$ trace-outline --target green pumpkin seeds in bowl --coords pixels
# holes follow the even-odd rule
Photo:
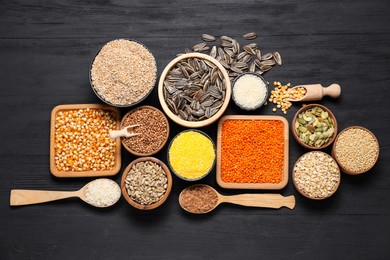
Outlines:
[[[303,107],[297,112],[293,119],[292,124],[292,128],[293,135],[296,140],[300,144],[304,147],[311,149],[322,149],[330,145],[334,140],[337,134],[337,123],[335,118],[333,114],[329,109],[324,106],[317,104],[311,104]]]

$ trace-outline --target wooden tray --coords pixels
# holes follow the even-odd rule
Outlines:
[[[284,117],[278,116],[261,116],[229,115],[221,118],[218,125],[217,148],[217,159],[216,178],[217,182],[222,188],[237,189],[257,189],[278,190],[283,188],[287,185],[288,181],[288,173],[289,151],[289,144],[288,121]],[[276,184],[270,183],[228,183],[223,181],[221,175],[221,156],[222,146],[221,142],[222,134],[222,123],[228,120],[275,120],[283,122],[284,142],[284,151],[283,172],[282,181]]]
[[[68,171],[61,171],[57,170],[55,163],[55,152],[54,148],[55,130],[55,122],[56,114],[61,111],[70,110],[87,109],[85,108],[98,109],[102,109],[115,112],[116,125],[116,129],[120,129],[120,113],[119,109],[110,106],[98,104],[73,104],[69,105],[61,105],[57,106],[52,110],[51,117],[50,142],[50,170],[53,175],[57,177],[65,178],[76,177],[95,177],[112,176],[117,174],[121,168],[121,142],[119,138],[116,141],[115,165],[112,170],[102,171],[84,171],[80,172]]]

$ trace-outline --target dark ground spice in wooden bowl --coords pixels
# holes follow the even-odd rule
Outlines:
[[[206,213],[213,209],[217,204],[218,200],[218,196],[215,190],[210,187],[206,185],[193,185],[183,190],[180,196],[179,201],[181,206],[186,210],[192,213]]]

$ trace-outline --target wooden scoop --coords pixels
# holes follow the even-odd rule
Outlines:
[[[120,130],[110,130],[109,133],[110,138],[113,139],[121,137],[125,137],[127,138],[135,136],[140,135],[140,133],[135,133],[131,130],[136,127],[140,125],[137,124],[135,125],[133,125],[127,126]]]
[[[60,191],[38,190],[31,190],[15,189],[11,190],[10,201],[10,206],[18,206],[36,204],[53,201],[69,198],[75,197],[79,197],[81,199],[85,202],[93,206],[102,208],[111,206],[115,204],[119,200],[120,196],[120,192],[118,198],[112,200],[112,204],[107,205],[98,205],[93,203],[87,199],[86,191],[89,185],[96,181],[102,179],[97,179],[90,182],[84,186],[84,187],[77,191]],[[109,179],[105,179],[114,183],[120,191],[119,185],[115,182]]]
[[[306,93],[304,97],[300,99],[293,99],[289,98],[286,100],[290,101],[295,102],[301,101],[299,102],[306,101],[313,101],[320,100],[325,96],[329,96],[333,98],[336,98],[340,96],[341,92],[341,88],[339,84],[333,84],[327,87],[324,87],[320,84],[312,84],[310,85],[299,85],[292,88],[291,89],[302,87],[306,89]]]
[[[179,198],[179,203],[182,208],[188,212],[196,214],[202,214],[210,212],[216,208],[219,204],[224,203],[228,203],[251,207],[258,207],[271,208],[278,209],[282,207],[286,207],[292,209],[295,207],[295,198],[293,195],[285,197],[279,194],[242,194],[238,195],[226,196],[220,194],[213,188],[208,185],[202,184],[197,184],[186,188],[180,193]],[[211,190],[217,194],[218,199],[213,207],[204,211],[200,212],[196,212],[192,211],[186,204],[183,198],[183,194],[185,191],[189,191],[196,186],[202,186],[206,188]]]

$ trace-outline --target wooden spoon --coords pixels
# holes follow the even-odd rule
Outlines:
[[[228,203],[251,207],[258,207],[273,208],[278,209],[284,206],[285,207],[292,209],[295,207],[295,198],[293,195],[285,197],[279,194],[242,194],[238,195],[226,196],[220,194],[213,188],[208,185],[202,184],[197,184],[186,188],[180,193],[179,198],[179,203],[182,208],[188,212],[196,214],[202,214],[210,212],[216,208],[219,204],[224,203]],[[205,211],[200,212],[196,212],[187,206],[183,194],[186,192],[193,192],[190,190],[197,186],[202,188],[208,189],[216,194],[218,198],[214,205],[210,208],[205,209]],[[209,199],[208,197],[207,200],[201,201],[201,203],[207,203]],[[199,200],[202,200],[201,196],[197,196]]]
[[[140,126],[137,124],[135,125],[133,125],[127,126],[120,130],[110,130],[109,133],[110,138],[113,139],[121,137],[125,137],[127,138],[135,136],[140,135],[140,133],[135,133],[133,132],[133,128]]]
[[[289,98],[286,100],[294,102],[311,101],[321,100],[324,96],[329,96],[333,98],[335,98],[339,97],[341,93],[341,89],[340,85],[336,84],[332,84],[328,87],[324,87],[320,84],[313,84],[309,85],[299,85],[292,88],[291,89],[302,87],[306,89],[306,93],[305,96],[299,99],[293,99]]]
[[[31,190],[15,189],[11,190],[10,201],[10,206],[18,206],[36,204],[53,201],[74,197],[78,197],[87,203],[93,206],[101,208],[108,207],[114,205],[119,199],[121,195],[120,189],[119,185],[115,182],[109,179],[100,178],[95,180],[88,183],[78,191],[60,191],[38,190]],[[98,180],[108,180],[116,185],[112,185],[113,189],[118,189],[118,196],[110,201],[110,204],[99,205],[88,199],[86,192],[88,187]],[[102,193],[101,192],[100,196],[104,198],[106,194]]]

